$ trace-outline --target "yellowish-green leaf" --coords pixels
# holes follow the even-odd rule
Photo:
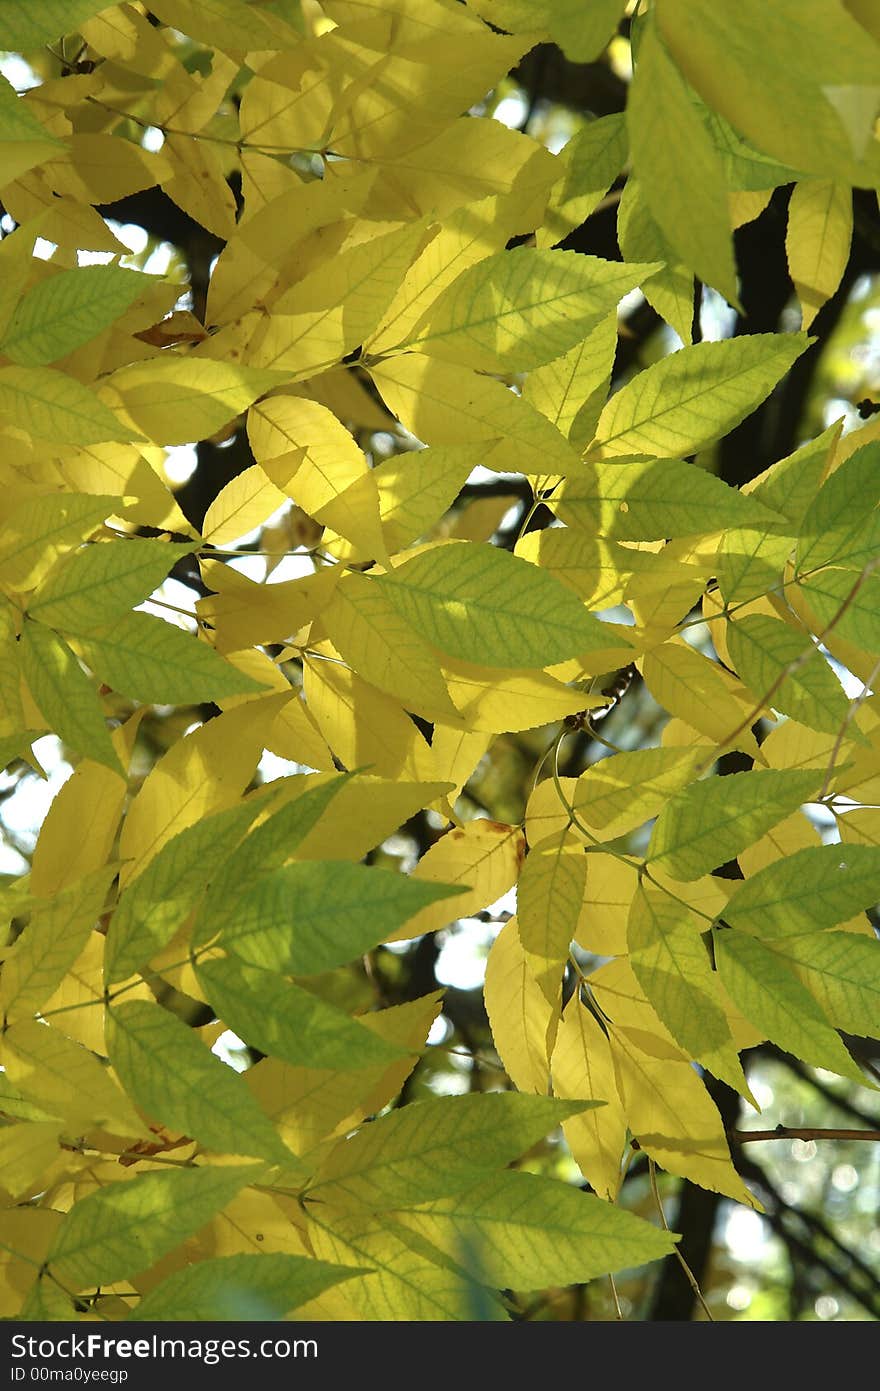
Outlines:
[[[613,182],[626,163],[628,147],[625,117],[622,113],[614,113],[589,122],[572,136],[556,160],[563,172],[553,187],[542,225],[536,230],[536,244],[540,249],[555,245],[585,221],[598,206]]]
[[[685,82],[649,19],[640,44],[626,112],[633,166],[650,212],[680,261],[734,304],[737,300],[736,277],[723,168],[718,153]]]
[[[767,697],[774,708],[813,729],[835,735],[847,717],[850,703],[831,667],[805,633],[798,633],[781,620],[764,614],[747,614],[729,624],[726,635],[731,659],[741,677],[760,700]]]
[[[819,772],[768,769],[708,778],[693,784],[675,795],[660,812],[651,837],[648,858],[678,879],[693,880],[725,863],[757,840],[768,830],[814,795],[821,780]]]
[[[615,457],[640,454],[668,458],[695,453],[734,428],[748,414],[757,408],[809,344],[805,334],[756,334],[741,338],[696,344],[673,353],[638,374],[610,399],[599,420],[595,450],[598,457]]]
[[[826,568],[800,582],[799,591],[819,621],[815,630],[822,636],[833,630],[834,635],[853,643],[864,652],[871,653],[880,649],[880,579],[875,569],[859,571],[839,568]],[[866,564],[872,567],[876,564],[876,556]]]
[[[213,1054],[194,1031],[160,1005],[142,1000],[123,1001],[107,1010],[106,1034],[109,1057],[127,1093],[146,1114],[176,1132],[188,1135],[218,1153],[253,1156],[292,1170],[296,1162],[245,1085],[244,1079]]]
[[[408,876],[361,865],[332,861],[309,861],[281,868],[263,877],[247,896],[240,899],[220,934],[219,944],[250,964],[284,974],[309,975],[331,970],[371,951],[428,904],[463,892],[463,887],[418,881]],[[210,915],[205,913],[206,927],[210,925]]]
[[[505,1172],[460,1193],[400,1214],[405,1225],[454,1258],[461,1259],[462,1249],[474,1252],[472,1258],[495,1286],[525,1290],[582,1282],[619,1269],[632,1267],[657,1259],[673,1249],[673,1238],[645,1221],[565,1183],[522,1172]]]
[[[390,1113],[338,1143],[318,1169],[310,1189],[322,1201],[341,1206],[367,1207],[373,1210],[407,1207],[458,1192],[486,1179],[488,1170],[503,1168],[534,1145],[563,1120],[590,1105],[579,1101],[565,1102],[553,1098],[499,1092],[483,1095],[451,1096],[411,1104]]]
[[[797,936],[846,922],[857,912],[873,907],[880,899],[880,847],[856,844],[829,844],[804,849],[765,867],[735,889],[724,912],[725,921],[765,938]]]
[[[709,533],[756,520],[774,521],[774,516],[757,503],[703,469],[677,459],[634,459],[623,462],[597,461],[589,478],[569,477],[553,495],[554,510],[569,525],[620,541],[653,540]]]
[[[602,626],[564,585],[527,562],[493,546],[453,543],[422,552],[374,582],[382,586],[395,609],[419,633],[440,650],[465,661],[490,666],[544,667],[572,656],[608,645],[609,639]]]
[[[463,272],[440,296],[412,331],[408,345],[429,355],[478,369],[501,372],[533,369],[567,352],[599,324],[627,293],[660,268],[657,264],[622,264],[567,252],[542,251],[521,247],[489,256]]]
[[[148,703],[193,704],[233,695],[254,693],[262,689],[261,683],[240,672],[205,643],[162,619],[140,612],[125,614],[114,622],[78,637],[78,647],[88,665],[107,684],[130,698]]]
[[[248,407],[261,395],[284,380],[285,374],[269,370],[177,353],[166,352],[163,356],[120,368],[107,379],[106,388],[114,392],[136,427],[157,444],[174,445],[201,440],[213,434]],[[77,442],[109,438],[132,438],[129,433],[115,435],[99,434]],[[5,373],[0,373],[0,403]]]
[[[120,617],[147,598],[166,576],[178,559],[192,551],[193,547],[156,540],[132,538],[124,543],[95,544],[67,555],[54,567],[28,603],[28,613],[43,623],[71,634],[88,633]]]
[[[580,820],[592,827],[619,835],[634,828],[658,813],[675,793],[692,778],[701,756],[698,750],[672,746],[619,753],[595,762],[577,779],[560,779],[562,789]],[[561,827],[568,821],[568,812],[560,799],[553,779],[547,778],[538,785],[528,802],[526,828],[532,843],[551,834],[551,826]]]
[[[442,1259],[433,1247],[389,1221],[387,1214],[351,1213],[328,1208],[328,1213],[310,1214],[308,1237],[317,1257],[371,1272],[360,1279],[355,1271],[345,1287],[345,1296],[352,1309],[346,1317],[372,1321],[472,1321],[477,1313],[481,1318],[504,1319],[507,1315],[494,1299],[488,1302],[484,1291],[461,1270],[460,1265]]]
[[[389,1063],[400,1057],[403,1050],[374,1035],[348,1014],[273,972],[250,966],[232,956],[203,961],[195,968],[200,983],[217,1015],[239,1036],[268,1055],[298,1066],[320,1068],[369,1067],[377,1063]]]
[[[831,1024],[849,1033],[869,1038],[874,1035],[880,1007],[880,961],[876,941],[847,931],[829,931],[790,937],[774,942],[772,950],[798,978],[816,1000]]]
[[[107,1184],[80,1199],[63,1219],[46,1259],[59,1280],[76,1288],[110,1283],[139,1274],[201,1227],[248,1183],[255,1181],[263,1171],[262,1165],[186,1167],[144,1174],[129,1181]]]
[[[41,581],[62,554],[94,531],[121,500],[112,496],[69,493],[57,493],[28,498],[10,511],[4,521],[4,535],[0,545],[0,577],[13,589],[29,589]]]
[[[853,452],[834,470],[813,496],[803,515],[797,549],[798,570],[803,573],[826,564],[860,568],[875,557],[880,543],[880,513],[877,508],[880,497],[880,444],[874,441]]]
[[[502,668],[475,665],[444,657],[443,670],[449,692],[460,714],[471,730],[492,733],[509,733],[553,723],[571,714],[604,702],[602,698],[565,685],[545,672],[536,670],[506,670]]]
[[[350,1279],[355,1271],[312,1258],[279,1252],[231,1255],[204,1260],[170,1275],[141,1299],[130,1316],[130,1323],[142,1320],[235,1321],[269,1321],[282,1319],[291,1311],[342,1281]]]
[[[125,886],[109,924],[106,941],[105,978],[108,986],[124,980],[167,945],[183,925],[210,880],[225,863],[260,808],[259,802],[249,799],[224,811],[206,816],[168,841],[140,874]]]
[[[728,927],[715,933],[716,962],[721,978],[732,999],[746,1017],[779,1047],[808,1063],[827,1069],[863,1085],[867,1080],[852,1059],[817,1001],[771,946],[746,933]]]
[[[849,257],[853,223],[852,195],[849,186],[828,180],[810,180],[796,183],[789,203],[786,246],[789,269],[801,308],[803,329],[808,329],[819,310],[837,289]]]
[[[150,290],[156,282],[138,272],[113,265],[90,265],[62,271],[39,282],[24,296],[5,331],[0,348],[12,361],[27,368],[52,363],[95,337],[118,318],[139,298]]]
[[[107,441],[127,441],[140,437],[121,422],[118,418],[88,387],[62,371],[48,367],[7,366],[0,368],[0,412],[10,424],[37,439],[65,445],[84,445]]]
[[[36,1020],[24,1020],[4,1031],[3,1062],[5,1074],[21,1094],[37,1102],[50,1115],[63,1119],[68,1133],[75,1135],[103,1128],[117,1135],[147,1140],[150,1133],[108,1069],[91,1050],[71,1040],[59,1029]]]
[[[475,9],[485,20],[505,30],[530,34],[535,31],[544,31],[562,50],[572,63],[586,63],[598,58],[614,33],[618,22],[625,8],[625,0],[593,0],[586,8],[576,0],[470,0],[470,8]]]
[[[523,399],[551,421],[576,449],[584,446],[593,436],[597,420],[607,395],[617,344],[617,312],[608,315],[576,345],[557,359],[529,373],[523,388]]]
[[[657,15],[662,34],[680,67],[703,98],[761,151],[791,166],[829,178],[857,182],[864,169],[860,159],[870,138],[878,97],[878,47],[841,5],[823,0],[778,0],[769,10],[762,0],[744,0],[735,11],[720,8],[710,0],[666,0]]]
[[[73,652],[59,636],[39,623],[27,622],[24,627],[20,641],[23,673],[34,700],[50,728],[75,750],[117,772],[121,772],[121,765],[112,744],[94,683],[83,671]]]
[[[650,303],[675,331],[686,346],[692,344],[695,307],[693,270],[682,262],[681,253],[673,249],[651,212],[638,179],[632,176],[627,179],[618,208],[617,233],[622,254],[626,260],[662,260],[666,265],[647,282],[643,292]]]
[[[64,144],[40,123],[27,104],[19,97],[5,76],[0,81],[0,148],[3,160],[3,176],[5,183],[11,183],[34,167],[55,156],[64,148]],[[34,45],[26,45],[18,35],[27,32],[27,13],[22,5],[13,0],[13,6],[18,13],[15,17],[16,36],[3,46],[13,51],[20,51],[30,46],[41,47],[42,41]],[[0,33],[9,29],[9,22],[5,13],[0,19]],[[63,32],[71,21],[66,18],[58,32]],[[64,8],[56,3],[53,7],[60,12]]]
[[[5,1017],[10,1020],[31,1015],[52,995],[82,951],[104,906],[107,893],[116,871],[116,866],[105,866],[55,894],[49,902],[36,908],[30,921],[4,960],[1,992]]]
[[[706,946],[700,935],[706,921],[697,919],[684,904],[655,887],[641,883],[634,898],[628,921],[627,938],[632,969],[654,1010],[681,1047],[713,1073],[739,1091],[747,1089]]]

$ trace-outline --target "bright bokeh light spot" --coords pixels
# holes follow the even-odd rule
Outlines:
[[[520,129],[528,111],[528,103],[523,93],[517,92],[504,97],[494,109],[493,118],[512,129]]]
[[[476,989],[483,985],[485,977],[486,959],[489,948],[500,930],[496,925],[487,924],[475,919],[462,919],[460,927],[451,930],[445,935],[436,964],[436,977],[439,984],[455,987],[464,990]]]
[[[107,264],[114,260],[114,253],[107,251],[99,251],[77,250],[77,263],[79,267],[100,264]]]
[[[159,127],[149,126],[144,129],[141,140],[142,147],[151,152],[157,152],[161,149],[165,142],[165,136]]]
[[[729,1216],[726,1224],[725,1239],[733,1257],[738,1260],[745,1261],[753,1260],[758,1254],[766,1241],[766,1236],[763,1223],[758,1214],[746,1208],[736,1208]]]
[[[173,486],[178,486],[186,483],[196,470],[198,463],[196,447],[192,444],[167,447],[163,467],[167,481]]]
[[[435,1020],[431,1026],[426,1039],[427,1044],[435,1046],[444,1043],[448,1038],[452,1031],[449,1021],[441,1014]]]
[[[57,249],[57,244],[41,237],[37,237],[34,244],[33,253],[34,257],[45,260],[50,260]]]
[[[0,59],[0,74],[19,92],[30,89],[40,84],[41,80],[26,61],[17,54],[6,52]]]
[[[107,224],[117,239],[127,247],[132,254],[139,255],[146,250],[149,240],[149,236],[146,230],[138,224],[119,223],[111,219],[106,219]]]
[[[193,612],[196,595],[187,585],[173,578],[167,578],[148,599],[136,607],[136,611],[143,611],[162,618],[188,632],[194,634],[198,632],[198,625],[194,616],[190,617]],[[173,609],[163,605],[174,605]],[[177,612],[184,608],[184,613]]]
[[[762,1110],[772,1105],[774,1100],[774,1090],[765,1080],[749,1078],[749,1085],[754,1098],[758,1105]]]
[[[857,1188],[859,1181],[859,1174],[852,1164],[839,1164],[834,1169],[832,1175],[832,1184],[839,1192],[848,1193]]]
[[[271,584],[305,577],[314,574],[314,565],[310,556],[306,553],[285,555],[267,578],[267,583]]]
[[[840,1306],[838,1302],[833,1296],[827,1295],[820,1295],[816,1300],[814,1306],[815,1311],[818,1318],[824,1320],[834,1319],[838,1315]]]
[[[807,1162],[815,1158],[817,1151],[817,1146],[815,1141],[811,1140],[794,1139],[791,1143],[791,1154],[793,1159],[801,1163]]]
[[[34,741],[32,748],[35,756],[47,775],[45,781],[34,775],[24,776],[17,780],[15,789],[3,802],[3,824],[25,849],[32,850],[39,830],[57,793],[72,774],[73,769],[64,757],[61,742],[55,735],[49,734]],[[13,846],[0,842],[0,873],[18,874],[27,872],[28,864]],[[16,780],[5,774],[0,774],[0,789]]]
[[[250,1060],[246,1051],[248,1045],[230,1030],[222,1032],[213,1045],[211,1051],[225,1063],[238,1072],[246,1071],[250,1065]]]
[[[748,1308],[751,1303],[753,1295],[751,1290],[743,1284],[735,1284],[729,1291],[726,1297],[726,1301],[729,1307],[739,1312],[741,1312]]]
[[[265,750],[258,764],[258,770],[264,783],[268,783],[288,776],[317,771],[306,765],[288,760],[276,755],[269,750]]]

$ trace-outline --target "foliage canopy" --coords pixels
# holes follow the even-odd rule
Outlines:
[[[712,449],[765,401],[809,347],[811,322],[838,285],[850,248],[853,188],[880,188],[876,119],[880,28],[871,6],[834,0],[653,0],[652,5],[556,0],[153,0],[147,4],[33,0],[1,7],[0,45],[29,59],[37,79],[22,95],[0,81],[4,228],[0,252],[0,655],[3,764],[15,780],[40,772],[34,741],[54,733],[74,767],[44,818],[28,872],[2,882],[2,1315],[26,1319],[268,1317],[419,1320],[517,1317],[521,1295],[645,1265],[673,1251],[676,1237],[616,1201],[636,1150],[662,1171],[753,1206],[706,1082],[714,1077],[752,1101],[739,1054],[764,1040],[840,1077],[871,1085],[842,1038],[876,1029],[880,960],[867,912],[880,897],[879,795],[880,429],[830,427],[738,489],[712,472]],[[501,1069],[486,1094],[410,1097],[444,1000],[437,990],[389,1004],[378,983],[413,942],[487,910],[516,886],[517,907],[488,954],[484,1000]],[[626,111],[584,123],[558,153],[482,113],[481,101],[536,44],[554,42],[576,64],[600,60],[626,12],[635,64]],[[738,306],[733,233],[789,184],[788,259],[802,314],[801,330],[694,342],[695,278]],[[126,206],[158,188],[215,258],[203,285],[145,272],[117,236]],[[541,736],[523,816],[497,820],[463,794],[476,768],[522,730]],[[620,300],[639,290],[681,339],[680,348],[612,386]],[[169,485],[167,449],[210,441],[249,451],[198,516]],[[634,681],[663,714],[645,747],[619,746],[599,732]],[[621,262],[561,247],[616,185]],[[251,1049],[239,1073],[216,1053],[227,1029]],[[256,775],[265,750],[295,766],[270,783]],[[582,766],[565,764],[584,727],[596,735]],[[841,843],[823,846],[816,812],[837,820]],[[469,501],[468,480],[494,475],[501,487]],[[399,847],[416,821],[423,831],[413,865]],[[498,529],[527,486],[508,544]],[[570,1153],[588,1193],[558,1168]]]

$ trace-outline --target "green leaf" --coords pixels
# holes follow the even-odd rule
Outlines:
[[[141,873],[123,890],[107,931],[104,967],[106,984],[111,985],[125,979],[140,968],[169,943],[183,925],[210,881],[226,862],[265,802],[249,799],[228,809],[203,819],[179,833],[164,845]]]
[[[769,615],[752,614],[738,618],[728,626],[726,636],[731,659],[739,675],[758,699],[767,698],[773,708],[820,732],[836,734],[848,717],[849,702],[831,667],[805,632],[797,633],[786,623]],[[807,660],[800,665],[800,659],[806,656]]]
[[[816,792],[822,776],[821,770],[757,770],[723,776],[713,776],[693,784],[674,796],[660,812],[653,831],[648,853],[648,862],[659,865],[676,879],[694,880],[720,866],[754,843],[769,829],[798,808]]]
[[[140,612],[131,612],[86,635],[77,635],[77,644],[87,664],[106,684],[127,697],[147,703],[194,704],[263,690],[263,684],[239,671],[205,643],[162,619]]]
[[[345,964],[378,946],[428,904],[466,891],[463,885],[448,885],[416,880],[404,874],[338,861],[311,861],[280,868],[262,878],[247,895],[239,898],[221,933],[219,943],[240,958],[262,968],[298,975],[316,974]]]
[[[613,825],[616,834],[632,829],[658,813],[674,793],[691,779],[703,755],[699,750],[671,746],[625,752],[602,758],[579,777],[571,789],[572,804],[578,816],[590,826],[602,829]]]
[[[775,0],[771,7],[762,0],[740,0],[735,10],[716,5],[715,0],[666,0],[658,10],[659,27],[677,62],[704,99],[761,151],[794,168],[857,184],[865,172],[856,154],[870,139],[877,102],[879,48],[840,4],[821,0]],[[844,118],[848,107],[839,100],[845,94],[864,95],[862,119],[849,124]]]
[[[3,161],[3,176],[6,184],[16,180],[35,166],[55,157],[64,150],[64,142],[54,136],[40,123],[29,104],[22,100],[5,77],[0,77],[0,149]],[[17,39],[10,44],[0,43],[0,47],[19,53],[24,46]],[[0,37],[7,28],[6,12],[0,14]],[[11,0],[16,9],[25,0]]]
[[[880,576],[875,572],[827,568],[800,582],[800,591],[821,624],[820,636],[832,631],[837,635],[854,643],[863,650],[869,652],[880,650]]]
[[[119,773],[122,769],[111,740],[94,683],[83,671],[73,652],[59,636],[40,624],[28,621],[24,626],[20,641],[23,673],[34,699],[50,728],[75,750]]]
[[[115,508],[122,505],[122,499],[114,496],[71,493],[58,493],[28,497],[7,515],[4,524],[5,537],[0,542],[0,577],[15,589],[29,589],[46,575],[61,555],[96,529]]]
[[[107,7],[102,0],[37,0],[4,0],[0,17],[0,47],[13,51],[27,52],[41,47],[76,29],[79,24]]]
[[[568,1101],[509,1092],[498,1092],[481,1095],[451,1096],[413,1103],[387,1114],[336,1145],[318,1169],[309,1191],[323,1202],[385,1210],[406,1207],[457,1192],[485,1179],[487,1170],[502,1168],[527,1151],[563,1120],[599,1103]]]
[[[665,267],[646,282],[643,291],[647,300],[675,331],[686,346],[692,344],[695,307],[695,284],[692,269],[683,263],[681,254],[672,247],[652,214],[639,181],[633,174],[627,180],[618,206],[617,233],[622,256],[628,261],[662,260]]]
[[[715,1075],[739,1090],[746,1085],[705,943],[700,933],[700,923],[688,906],[650,885],[642,883],[635,894],[628,918],[627,936],[630,964],[650,1003],[677,1042]]]
[[[560,833],[555,833],[531,847],[517,880],[517,922],[520,942],[529,959],[528,965],[551,1005],[557,1003],[562,976],[584,903],[587,877],[587,860],[579,844],[574,852],[564,850],[567,828]]]
[[[566,524],[592,530],[592,517],[600,534],[619,541],[654,540],[704,534],[765,519],[771,522],[775,519],[761,505],[698,466],[678,460],[634,459],[617,463],[595,462],[593,477],[566,479],[553,497],[553,508]]]
[[[777,534],[775,528],[738,527],[725,532],[721,539],[716,561],[716,575],[722,596],[728,605],[738,604],[781,587],[784,569],[794,545],[793,535]]]
[[[853,1061],[816,1000],[772,948],[746,933],[729,928],[716,931],[714,936],[717,967],[722,980],[734,1003],[765,1037],[803,1061],[835,1072],[861,1084],[867,1084],[867,1080]]]
[[[806,334],[758,334],[717,342],[699,343],[673,353],[639,373],[610,399],[600,417],[594,449],[599,457],[645,455],[668,458],[695,453],[731,430],[748,414],[756,409],[810,344]]]
[[[589,122],[574,134],[556,158],[565,171],[554,187],[542,225],[535,230],[536,244],[540,248],[556,245],[583,222],[596,209],[627,161],[628,147],[625,115],[616,112]]]
[[[567,1184],[524,1172],[504,1172],[470,1189],[398,1215],[399,1221],[447,1254],[461,1261],[462,1252],[473,1252],[487,1280],[497,1287],[525,1290],[583,1282],[617,1270],[634,1267],[662,1257],[674,1248],[674,1237],[626,1211]]]
[[[735,889],[724,911],[725,921],[766,938],[796,936],[835,926],[880,901],[880,848],[872,846],[829,844],[804,849],[765,867]]]
[[[553,423],[575,448],[582,448],[593,437],[596,422],[607,396],[618,339],[617,312],[610,314],[572,349],[561,357],[528,374],[523,387],[523,399]]]
[[[842,565],[860,568],[877,553],[880,536],[880,513],[876,510],[880,496],[880,443],[874,441],[855,451],[826,479],[803,516],[798,544],[797,559],[798,571],[802,572],[825,565]]]
[[[437,299],[411,334],[407,345],[429,355],[485,371],[520,371],[538,367],[568,351],[601,322],[623,296],[660,268],[658,263],[629,265],[570,252],[518,248],[493,254],[466,269]]]
[[[196,1264],[174,1272],[141,1299],[127,1321],[271,1321],[283,1319],[293,1309],[317,1297],[327,1289],[359,1273],[355,1267],[336,1266],[313,1258],[275,1252],[229,1255],[200,1261]]]
[[[10,1019],[33,1013],[50,998],[84,948],[103,909],[108,891],[119,867],[114,864],[104,866],[56,893],[50,901],[36,904],[30,921],[4,959],[1,990],[4,1013]]]
[[[230,956],[201,962],[196,968],[200,983],[217,1014],[238,1036],[268,1055],[299,1067],[339,1069],[363,1068],[394,1062],[409,1052],[383,1040],[345,1012],[272,972],[248,965]]]
[[[880,957],[876,940],[848,931],[828,931],[787,938],[773,942],[773,951],[793,972],[814,997],[831,1023],[836,1027],[852,1034],[870,1038],[875,1036],[880,1010]]]
[[[254,1181],[265,1171],[260,1164],[240,1166],[203,1166],[148,1173],[125,1182],[109,1183],[77,1201],[64,1218],[46,1259],[59,1280],[78,1289],[133,1277],[179,1246],[219,1211],[247,1184]]]
[[[16,363],[26,367],[45,365],[65,356],[112,324],[139,298],[157,283],[152,277],[114,265],[89,265],[59,272],[40,282],[27,292],[16,310],[0,344],[0,350]]]
[[[627,104],[627,121],[634,169],[652,216],[676,254],[676,259],[721,293],[731,304],[737,304],[737,284],[723,167],[709,133],[694,104],[687,86],[650,21],[640,44]]]
[[[242,905],[257,888],[263,875],[278,869],[290,858],[351,777],[347,774],[316,783],[307,778],[301,779],[307,787],[257,826],[239,847],[233,850],[212,883],[193,935],[194,944],[198,945],[213,938],[216,932],[235,919]]]
[[[536,31],[545,31],[572,63],[586,63],[598,58],[615,32],[618,22],[626,7],[625,0],[594,0],[586,7],[578,0],[471,0],[470,7],[492,24],[509,32],[530,34]]]
[[[89,388],[62,371],[48,367],[0,366],[0,414],[5,415],[9,424],[26,432],[34,438],[64,445],[88,445],[106,441],[123,442],[139,438],[117,418]]]
[[[216,1151],[259,1157],[290,1170],[297,1163],[246,1086],[243,1078],[211,1052],[194,1031],[161,1006],[144,1001],[125,1001],[107,1009],[107,1046],[111,1062],[130,1097],[152,1118]]]
[[[122,543],[116,541],[92,545],[65,556],[52,570],[29,603],[28,612],[42,622],[71,634],[87,634],[121,617],[148,597],[162,581],[179,558],[192,552],[195,546],[148,539],[132,539]]]
[[[488,545],[451,543],[422,552],[374,581],[384,588],[397,611],[430,643],[453,656],[482,666],[542,668],[580,653],[613,645],[613,637],[558,580],[511,553]]]

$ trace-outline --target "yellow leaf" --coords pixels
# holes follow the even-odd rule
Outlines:
[[[583,474],[585,466],[573,448],[548,420],[498,382],[456,365],[412,354],[393,359],[371,369],[372,375],[389,406],[410,431],[429,444],[456,444],[478,439],[486,440],[486,451],[481,462],[484,467],[542,475],[549,473]]]
[[[852,194],[847,185],[821,180],[797,182],[789,203],[786,248],[789,269],[802,311],[802,328],[808,329],[819,310],[837,289],[849,258],[853,224]]]
[[[105,389],[114,393],[138,428],[159,444],[180,444],[201,440],[211,435],[248,407],[258,397],[282,380],[279,373],[172,352],[167,352],[159,358],[121,368],[106,379]]]
[[[510,1078],[520,1092],[547,1095],[549,1083],[549,1061],[559,1020],[559,999],[550,1003],[531,971],[521,940],[516,919],[511,918],[494,941],[487,958],[484,994],[494,1045]],[[571,1095],[587,1096],[586,1092],[579,1091]]]
[[[588,1099],[606,1103],[563,1121],[563,1131],[574,1158],[585,1177],[599,1195],[613,1202],[617,1198],[622,1178],[621,1164],[626,1143],[627,1120],[618,1089],[611,1046],[608,1037],[591,1012],[575,996],[569,1001],[559,1026],[551,1060],[553,1094],[563,1099]]]
[[[205,816],[233,804],[247,787],[264,746],[264,739],[285,697],[263,700],[257,718],[250,702],[220,715],[177,742],[156,762],[131,804],[120,838],[119,855],[126,863],[119,877],[123,885],[140,873],[168,840]]]
[[[344,577],[323,614],[323,623],[334,646],[350,667],[366,680],[399,700],[406,707],[431,719],[438,717],[458,722],[458,714],[450,699],[440,671],[439,658],[399,615],[380,588],[364,575],[353,573]]]
[[[455,898],[455,909],[441,901],[426,907],[388,940],[410,938],[440,929],[457,918],[466,917],[496,902],[514,883],[523,860],[525,841],[521,828],[483,819],[477,819],[460,828],[455,826],[433,844],[420,860],[413,873],[415,879],[467,886],[468,891]]]
[[[217,592],[198,601],[196,607],[200,618],[212,626],[215,649],[221,653],[235,652],[257,644],[281,642],[294,636],[321,611],[330,599],[341,575],[336,568],[325,569],[301,579],[267,584],[257,583],[228,566],[217,562],[202,561],[202,570],[206,584]]]
[[[202,526],[202,536],[214,546],[221,547],[262,526],[270,516],[288,501],[286,495],[265,477],[265,473],[257,464],[238,475],[219,492],[207,510]]]
[[[519,934],[528,965],[549,1002],[557,1004],[570,945],[578,926],[587,881],[587,858],[578,837],[567,827],[532,846],[520,873],[517,885]]]
[[[304,664],[304,690],[307,706],[323,737],[344,768],[349,770],[368,769],[387,777],[417,775],[415,752],[422,737],[399,703],[358,676],[335,658],[322,660],[316,657],[307,657]]]

